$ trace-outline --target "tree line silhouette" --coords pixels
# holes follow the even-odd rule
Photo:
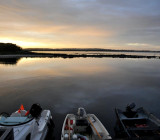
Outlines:
[[[22,51],[22,48],[16,45],[17,44],[7,43],[0,43],[0,51],[3,52],[17,52]]]

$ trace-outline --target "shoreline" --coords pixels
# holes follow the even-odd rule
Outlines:
[[[74,54],[3,54],[5,55],[0,55],[0,58],[20,58],[24,57],[29,58],[47,58],[45,57],[52,58],[139,58],[154,59],[160,59],[160,56],[153,56],[137,55],[132,55],[120,54],[102,55],[103,54],[97,55],[90,55],[82,54],[78,55]]]
[[[87,49],[79,48],[63,48],[59,49],[45,48],[26,48],[23,50],[30,51],[36,51],[34,52],[39,51],[43,51],[41,52],[46,51],[60,51],[58,52],[65,51],[63,52],[67,51],[65,52],[72,51],[76,51],[74,52],[78,51],[82,52],[81,51],[89,52],[87,51],[98,52],[126,52],[141,53],[160,53],[160,51],[158,50],[128,50],[118,49],[120,50],[116,49],[118,50],[114,49],[106,49],[98,48],[100,49],[96,48],[85,48]]]

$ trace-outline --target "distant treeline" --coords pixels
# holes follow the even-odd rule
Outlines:
[[[27,50],[22,49],[21,47],[15,44],[9,43],[0,43],[0,55],[4,55],[8,54],[6,55],[19,54],[36,54]]]
[[[33,51],[94,51],[99,52],[97,51],[101,52],[99,51],[104,52],[141,52],[156,53],[160,53],[160,51],[145,50],[122,50],[108,49],[93,48],[84,48],[86,49],[80,48],[65,48],[57,49],[43,48],[28,48],[24,50]]]
[[[17,44],[7,43],[0,43],[0,52],[17,52],[22,51],[22,48],[16,45]]]

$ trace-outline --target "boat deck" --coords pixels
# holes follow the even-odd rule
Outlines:
[[[86,118],[82,118],[73,114],[68,114],[65,120],[63,128],[64,128],[64,132],[62,129],[62,133],[64,134],[68,134],[70,136],[74,134],[79,135],[81,135],[88,138],[90,140],[96,140],[100,139],[104,140],[111,139],[111,137],[108,132],[101,123],[98,119],[94,114],[87,114]]]

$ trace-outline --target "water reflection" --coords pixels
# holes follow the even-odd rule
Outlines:
[[[11,65],[16,65],[21,58],[0,58],[0,64]]]
[[[113,129],[115,121],[114,107],[124,108],[129,103],[134,101],[139,106],[144,106],[149,111],[153,113],[160,118],[159,104],[160,105],[159,99],[160,97],[159,90],[160,92],[160,61],[154,59],[150,60],[144,59],[122,59],[104,58],[100,59],[94,58],[77,58],[73,59],[51,58],[40,58],[42,59],[32,58],[28,59],[24,58],[14,67],[0,65],[0,112],[6,111],[10,113],[15,110],[16,110],[22,102],[27,109],[34,103],[40,103],[43,108],[47,108],[51,110],[56,123],[56,138],[58,139],[60,136],[62,124],[66,113],[76,112],[76,108],[81,106],[86,108],[87,112],[95,113],[106,127],[113,137],[114,135]]]
[[[13,65],[17,64],[20,59],[23,58],[33,58],[37,59],[44,58],[61,58],[66,59],[85,58],[122,58],[129,59],[127,58],[136,59],[160,59],[160,57],[159,53],[153,54],[155,53],[144,53],[146,52],[140,53],[134,52],[130,53],[124,52],[126,53],[118,52],[114,53],[98,52],[89,52],[91,51],[83,52],[74,52],[70,51],[64,52],[58,51],[58,53],[50,51],[50,54],[49,51],[46,55],[46,52],[39,54],[38,53],[35,55],[17,55],[1,55],[0,58],[0,64],[4,64],[9,65],[9,64]]]

